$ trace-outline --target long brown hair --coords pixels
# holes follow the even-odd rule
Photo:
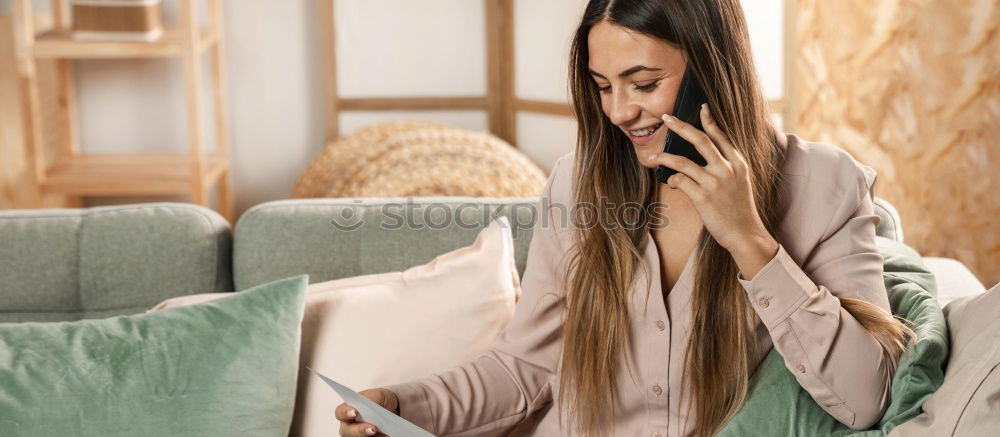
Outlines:
[[[623,356],[629,373],[630,286],[642,265],[641,246],[649,231],[651,216],[648,206],[656,200],[657,185],[651,170],[639,165],[629,138],[603,114],[598,89],[589,72],[588,33],[599,22],[606,21],[679,46],[704,89],[715,120],[746,159],[751,175],[752,191],[758,213],[770,234],[775,236],[781,213],[778,196],[785,153],[783,135],[772,126],[754,66],[745,19],[738,0],[590,0],[570,46],[569,83],[578,130],[573,193],[575,205],[598,205],[602,199],[618,204],[640,204],[639,218],[602,217],[602,226],[579,226],[569,261],[559,396],[559,423],[567,409],[582,436],[608,435],[609,422],[613,430],[618,358]],[[691,305],[692,323],[685,359],[683,389],[690,389],[697,435],[715,434],[742,406],[748,390],[755,313],[737,279],[739,269],[730,254],[703,228],[697,244],[696,269]],[[859,299],[840,298],[844,307],[882,344],[893,366],[904,348],[908,328],[878,306]]]

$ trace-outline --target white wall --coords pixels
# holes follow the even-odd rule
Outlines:
[[[317,0],[224,0],[228,108],[236,213],[258,203],[286,197],[299,174],[323,147],[323,97]],[[483,2],[468,0],[336,0],[339,93],[346,97],[405,96],[437,95],[476,96],[485,94],[486,84]],[[172,152],[186,150],[185,99],[181,62],[173,60],[92,60],[76,62],[81,148],[86,153]],[[566,65],[571,35],[587,1],[583,0],[515,0],[515,84],[518,97],[567,103]],[[781,96],[781,0],[743,0],[762,77],[769,98]],[[547,170],[557,157],[573,149],[576,125],[571,118],[524,113],[517,114],[519,148]],[[468,129],[486,131],[487,119],[483,111],[385,111],[342,113],[341,128],[343,135],[375,121],[404,118],[433,119]],[[164,0],[165,19],[176,22],[177,1]],[[144,199],[92,199],[88,205],[138,200]],[[0,0],[0,11],[9,11],[9,0]],[[205,111],[206,128],[211,128],[211,111]],[[206,103],[211,103],[210,86],[205,89]]]

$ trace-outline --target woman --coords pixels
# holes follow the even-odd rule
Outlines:
[[[546,186],[534,232],[515,316],[489,352],[460,367],[419,380],[361,392],[435,435],[540,435],[701,436],[715,434],[738,410],[747,396],[749,376],[773,346],[805,390],[832,416],[854,429],[866,429],[882,417],[896,364],[911,330],[891,316],[874,235],[879,218],[873,211],[874,172],[838,148],[779,133],[771,125],[753,65],[746,24],[738,0],[592,0],[588,5],[571,47],[570,74],[574,111],[580,127],[576,151],[558,160]],[[692,69],[707,93],[708,105],[700,111],[705,132],[669,116],[685,69]],[[706,167],[660,150],[669,129],[692,142],[707,161]],[[354,422],[351,405],[342,404],[334,411],[344,436],[373,435],[374,425]],[[579,205],[631,204],[645,208],[594,208],[600,215],[599,225],[580,226]],[[659,164],[678,170],[665,185],[657,182],[652,173]],[[665,207],[668,226],[658,226],[655,207]],[[568,215],[575,226],[562,226]]]

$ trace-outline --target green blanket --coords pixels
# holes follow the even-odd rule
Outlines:
[[[879,249],[884,259],[884,279],[893,313],[912,321],[918,339],[911,341],[901,359],[892,383],[890,404],[881,420],[871,429],[863,431],[852,430],[825,412],[798,383],[793,375],[785,366],[781,356],[773,348],[752,376],[748,399],[742,408],[718,435],[725,436],[763,435],[770,436],[883,436],[896,426],[919,415],[923,404],[942,384],[948,351],[948,334],[944,315],[936,299],[936,286],[933,274],[929,272],[916,251],[903,243],[877,236]]]

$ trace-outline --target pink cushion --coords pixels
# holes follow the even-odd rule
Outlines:
[[[332,412],[343,400],[304,368],[309,366],[357,391],[403,382],[440,372],[471,360],[488,349],[513,316],[516,301],[520,294],[520,285],[514,257],[513,242],[507,219],[502,217],[495,220],[480,233],[472,245],[440,255],[428,263],[402,271],[353,277],[308,285],[302,336],[298,388],[291,435],[316,436],[336,435],[339,426]],[[225,296],[230,293],[214,293],[178,297],[160,303],[149,311],[201,302]]]

